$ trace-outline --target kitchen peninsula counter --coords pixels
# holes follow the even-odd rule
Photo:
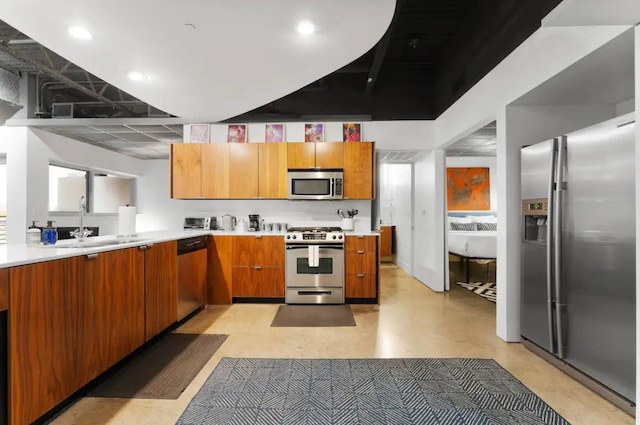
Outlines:
[[[88,238],[87,243],[113,240],[118,242],[113,244],[101,246],[77,248],[68,248],[63,245],[78,244],[76,240],[63,240],[54,245],[44,245],[32,246],[25,244],[12,244],[0,245],[0,269],[5,268],[42,262],[74,257],[97,253],[129,248],[198,236],[214,234],[213,231],[177,230],[179,231],[158,231],[138,233],[136,237],[118,238],[114,235]]]

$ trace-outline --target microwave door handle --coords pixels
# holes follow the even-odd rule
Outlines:
[[[331,185],[331,191],[330,196],[333,197],[335,196],[335,178],[331,178],[330,180],[331,182],[330,187]]]

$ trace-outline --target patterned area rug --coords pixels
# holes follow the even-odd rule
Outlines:
[[[482,425],[487,424],[569,424],[565,420],[521,383],[494,361],[489,359],[251,359],[223,358],[176,423],[181,425],[210,424],[290,424],[294,425],[309,424],[361,424],[365,425],[452,424]]]
[[[456,283],[461,286],[481,296],[490,301],[495,303],[496,301],[497,292],[496,283],[490,282],[463,282],[457,281]]]

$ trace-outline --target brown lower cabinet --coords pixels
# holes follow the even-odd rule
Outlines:
[[[149,340],[177,321],[177,293],[178,289],[177,274],[178,265],[176,240],[140,247],[144,250],[145,260],[145,340]]]
[[[234,236],[232,246],[232,296],[240,298],[283,298],[285,290],[284,274],[284,238],[280,236]]]
[[[10,268],[9,313],[9,423],[14,425],[31,423],[134,350],[145,342],[145,264],[144,252],[138,248],[131,248]]]
[[[345,299],[372,299],[378,300],[378,269],[377,236],[347,236],[345,242]]]

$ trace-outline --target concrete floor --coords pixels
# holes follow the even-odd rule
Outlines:
[[[506,343],[495,336],[495,304],[454,285],[448,294],[434,293],[398,268],[382,268],[381,273],[381,306],[353,306],[357,327],[323,328],[271,328],[270,324],[277,309],[278,304],[237,304],[230,306],[213,306],[201,312],[179,328],[176,332],[228,334],[227,340],[184,392],[178,400],[162,400],[82,398],[58,417],[52,424],[120,424],[153,425],[174,424],[219,361],[221,357],[330,358],[367,358],[464,357],[493,358],[570,422],[574,424],[634,424],[634,419],[530,352],[519,343]]]

